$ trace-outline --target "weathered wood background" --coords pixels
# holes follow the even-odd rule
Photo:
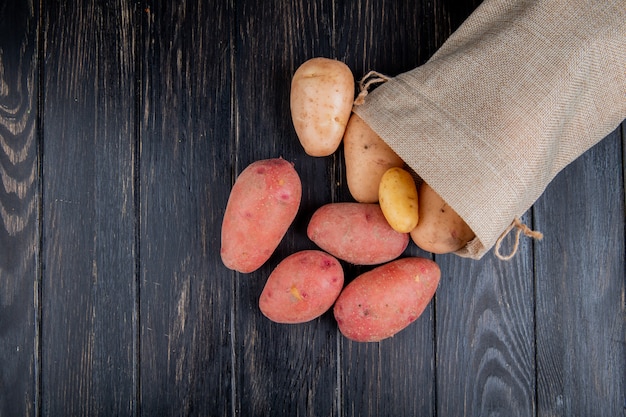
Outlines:
[[[313,159],[303,154],[290,122],[288,100],[291,75],[305,59],[323,55],[345,61],[359,78],[371,68],[393,76],[424,63],[477,6],[479,0],[247,1],[165,0],[67,1],[0,0],[0,416],[166,416],[626,416],[624,124],[563,171],[524,218],[547,236],[541,243],[525,240],[513,262],[503,262],[490,255],[478,262],[449,255],[436,257],[443,275],[436,297],[418,321],[394,338],[373,344],[356,344],[340,336],[331,313],[303,326],[271,324],[258,311],[257,300],[267,275],[280,259],[296,250],[312,247],[304,235],[308,217],[321,203],[348,200],[340,151],[334,157]],[[300,215],[274,256],[264,268],[247,276],[223,268],[218,252],[221,218],[233,179],[251,161],[281,156],[294,162],[305,187]],[[431,256],[411,246],[407,253]],[[359,268],[347,267],[349,277]]]

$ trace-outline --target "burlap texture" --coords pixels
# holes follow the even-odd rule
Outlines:
[[[604,0],[521,0],[485,0],[426,64],[391,79],[369,93],[362,105],[355,106],[354,111],[395,150],[416,173],[425,181],[463,218],[476,234],[476,238],[456,254],[478,259],[488,252],[515,218],[524,214],[539,197],[558,172],[617,127],[626,117],[626,1]]]

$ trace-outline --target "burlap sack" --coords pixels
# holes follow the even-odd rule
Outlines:
[[[354,111],[396,151],[415,172],[435,190],[472,228],[477,237],[457,255],[479,259],[512,227],[522,230],[523,226],[515,220],[528,210],[559,171],[616,128],[626,117],[626,0],[485,0],[426,64],[391,79],[368,93],[361,105],[355,105]]]

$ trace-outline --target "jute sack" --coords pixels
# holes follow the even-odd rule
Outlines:
[[[390,79],[375,79],[384,82],[368,94],[366,85],[353,110],[427,183],[462,217],[475,233],[476,238],[456,254],[480,260],[512,227],[533,236],[518,220],[535,202],[558,172],[617,127],[626,117],[626,0],[485,0],[425,65]]]

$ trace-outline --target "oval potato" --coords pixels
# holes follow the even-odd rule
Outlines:
[[[351,195],[357,201],[363,203],[373,203],[378,202],[379,184],[384,173],[391,167],[404,167],[404,162],[357,114],[353,113],[347,125],[343,140],[346,175],[347,184]]]
[[[318,57],[304,62],[296,71],[292,79],[290,95],[290,107],[293,124],[297,135],[306,153],[311,156],[327,156],[335,152],[341,142],[351,112],[355,91],[355,83],[353,75],[348,66],[342,62],[328,58]]]
[[[408,233],[398,233],[389,226],[378,204],[371,204],[348,202],[327,204],[317,209],[310,220],[307,229],[307,236],[322,249],[340,259],[356,265],[373,265],[383,263],[394,259],[400,256],[408,245],[409,239]]]
[[[296,216],[300,203],[302,190],[301,181],[292,163],[280,158],[256,161],[245,168],[237,178],[230,193],[223,219],[221,234],[221,257],[225,267],[244,273],[252,272],[262,266],[270,257],[277,247]]]
[[[344,278],[343,270],[338,260],[329,254],[316,250],[303,250],[289,256],[279,263],[270,275],[261,294],[259,301],[259,307],[263,314],[272,321],[279,323],[303,323],[314,319],[320,316],[331,308],[343,288]]]
[[[422,183],[419,189],[419,222],[416,228],[410,232],[411,238],[416,245],[422,249],[437,254],[449,253],[459,250],[475,237],[474,233],[471,229],[459,215],[426,183]]]
[[[420,316],[434,295],[440,279],[440,270],[436,262],[423,258],[414,257],[395,260],[358,276],[346,286],[335,302],[334,315],[342,334],[349,339],[360,342],[376,342],[392,336],[404,329]]]
[[[381,179],[379,187],[379,204],[384,215],[391,227],[395,230],[401,233],[410,233],[417,225],[419,220],[418,205],[418,194],[414,179],[408,171],[398,167],[392,167],[384,173]]]

